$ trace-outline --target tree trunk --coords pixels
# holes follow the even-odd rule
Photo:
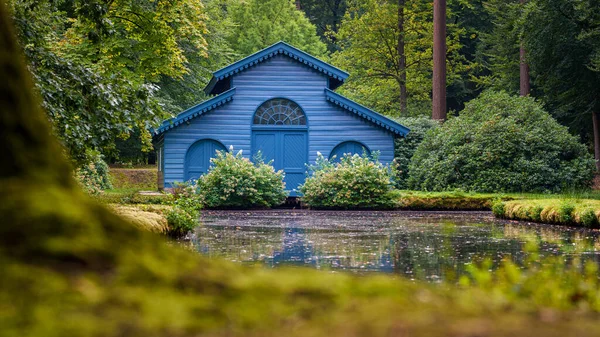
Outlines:
[[[599,173],[600,171],[600,112],[593,112],[592,114],[593,122],[594,144],[594,151],[596,163],[596,168]]]
[[[528,96],[530,93],[530,82],[529,67],[526,60],[526,51],[522,42],[521,41],[520,50],[520,96]],[[526,0],[520,0],[521,5],[525,4]]]
[[[434,0],[434,6],[433,19],[434,23],[433,48],[433,104],[432,119],[444,121],[446,120],[446,0]]]
[[[400,90],[400,115],[406,115],[407,111],[407,98],[406,75],[406,63],[404,31],[404,25],[405,15],[404,17],[405,0],[398,0],[398,40],[397,45],[398,63],[398,67],[399,75],[398,79]]]

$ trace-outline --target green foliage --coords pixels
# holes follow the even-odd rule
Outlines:
[[[245,56],[264,48],[281,40],[291,44],[300,49],[316,57],[326,57],[326,46],[316,33],[316,28],[306,17],[302,11],[297,10],[293,0],[261,0],[231,1],[225,1],[230,19],[234,22],[235,27],[228,41],[238,54]]]
[[[413,155],[417,148],[424,138],[428,131],[437,127],[441,124],[438,122],[427,117],[407,117],[403,118],[398,118],[397,121],[410,129],[410,133],[405,137],[395,139],[395,162],[397,173],[397,177],[396,184],[399,189],[403,189],[407,188],[406,181],[409,175],[409,165]]]
[[[335,34],[337,33],[342,20],[346,12],[347,6],[347,0],[299,0],[301,10],[304,11],[307,17],[317,28],[317,33],[327,44],[329,51],[333,51],[337,50]]]
[[[98,153],[89,153],[87,157],[91,160],[86,164],[76,169],[75,176],[80,186],[88,193],[94,195],[101,193],[104,189],[111,189],[112,185],[109,173],[109,168],[102,156]]]
[[[505,260],[497,271],[490,273],[492,263],[489,258],[478,264],[470,264],[467,269],[471,276],[461,277],[461,284],[472,289],[479,289],[485,292],[523,306],[553,308],[563,311],[583,307],[600,309],[600,301],[598,295],[598,289],[600,282],[598,276],[598,265],[591,261],[583,263],[579,258],[573,259],[562,256],[556,256],[540,258],[538,245],[534,242],[529,242],[524,246],[528,254],[523,267],[509,260]],[[527,298],[527,304],[520,301]]]
[[[411,188],[426,190],[445,190],[457,188],[470,191],[489,192],[559,191],[571,188],[584,188],[589,186],[593,178],[594,162],[587,150],[574,136],[570,135],[565,127],[559,125],[537,102],[530,98],[512,96],[502,92],[485,92],[477,99],[470,102],[460,116],[450,120],[427,135],[415,153],[409,168],[410,172],[408,183]]]
[[[181,235],[190,231],[194,228],[199,225],[199,220],[201,204],[197,197],[192,194],[191,196],[183,196],[175,200],[172,209],[167,212],[166,216],[169,227],[169,232],[174,235]]]
[[[598,215],[597,217],[596,212],[593,208],[589,208],[580,212],[580,222],[584,227],[593,228],[597,228],[600,223],[599,220]]]
[[[160,89],[157,95],[164,106],[164,110],[174,114],[178,113],[208,98],[203,90],[210,80],[214,71],[230,64],[242,57],[235,44],[230,43],[232,37],[236,30],[243,29],[239,23],[234,22],[228,12],[227,0],[208,0],[203,2],[207,19],[205,23],[207,30],[204,35],[207,45],[206,55],[200,54],[193,48],[184,48],[184,55],[188,61],[189,71],[180,78],[162,76],[159,84]]]
[[[391,208],[395,206],[397,195],[393,193],[392,170],[379,162],[375,153],[372,158],[365,153],[361,156],[347,154],[342,157],[339,163],[332,162],[325,158],[322,154],[318,153],[316,163],[309,167],[310,174],[300,189],[303,195],[301,200],[313,208]]]
[[[394,116],[416,116],[420,111],[413,111],[412,106],[430,101],[432,64],[433,14],[430,1],[416,0],[404,1],[404,31],[399,31],[399,2],[379,0],[348,1],[348,10],[335,37],[340,50],[332,55],[333,63],[349,72],[351,76],[347,83],[340,88],[341,92],[383,114]],[[449,7],[447,47],[448,63],[448,84],[452,85],[465,69],[467,62],[459,52],[461,45],[460,39],[465,32],[453,22],[454,15]],[[407,112],[401,112],[401,85],[405,82],[408,91]],[[404,47],[406,59],[406,70],[400,67],[399,37],[404,37]]]
[[[135,128],[143,131],[139,136],[144,148],[150,147],[150,135],[146,130],[151,125],[155,125],[167,116],[156,98],[157,84],[161,76],[179,78],[188,71],[184,50],[205,56],[204,24],[205,18],[202,5],[198,0],[172,1],[129,0],[105,1],[50,1],[10,0],[10,5],[20,41],[24,49],[38,89],[43,98],[43,105],[53,123],[54,130],[73,159],[80,164],[87,162],[86,153],[90,150],[98,150],[107,155],[113,150],[116,138],[127,138]]]
[[[590,89],[600,87],[600,69],[596,66],[600,52],[599,38],[600,34],[600,18],[598,12],[600,1],[596,0],[582,1],[558,0],[536,0],[529,2],[522,19],[524,44],[528,54],[528,61],[532,74],[534,86],[538,91],[537,96],[541,98],[559,121],[587,140],[591,140],[593,133],[591,120],[592,113],[600,111],[600,97],[597,90]]]
[[[558,210],[558,212],[559,218],[562,223],[569,224],[573,222],[573,212],[575,209],[575,205],[568,201],[563,201],[560,206]]]
[[[275,171],[271,163],[266,163],[259,157],[255,158],[254,163],[243,157],[241,150],[235,154],[231,148],[230,151],[218,151],[216,157],[211,159],[211,167],[208,172],[200,177],[197,182],[197,192],[204,205],[209,208],[240,208],[273,207],[281,204],[287,196],[283,179],[284,175],[283,171]]]
[[[497,200],[493,203],[492,207],[492,211],[495,216],[500,218],[504,217],[505,211],[505,206],[502,200]]]
[[[484,3],[485,9],[485,13],[493,20],[491,29],[482,32],[481,37],[481,43],[479,46],[480,53],[483,54],[482,61],[482,65],[487,71],[477,78],[477,82],[484,87],[507,91],[510,93],[518,93],[519,89],[519,81],[520,75],[519,71],[520,59],[519,52],[521,40],[522,28],[522,24],[521,19],[523,11],[523,6],[518,0],[489,0]]]

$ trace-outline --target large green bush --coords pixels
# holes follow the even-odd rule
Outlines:
[[[485,92],[478,98],[468,103],[459,116],[450,120],[427,135],[415,153],[409,168],[410,172],[408,183],[411,188],[425,190],[438,190],[459,189],[484,192],[556,192],[567,189],[583,188],[589,186],[593,177],[594,161],[586,149],[565,127],[560,125],[533,98],[512,96],[504,92]]]
[[[397,138],[395,142],[395,166],[397,173],[396,186],[401,189],[407,188],[407,180],[409,176],[409,166],[411,159],[419,145],[422,141],[429,130],[439,127],[439,122],[431,119],[428,117],[405,117],[396,119],[399,123],[409,128],[410,130],[409,134],[404,137]]]
[[[255,158],[254,163],[243,157],[240,150],[236,155],[232,151],[218,151],[217,156],[211,160],[212,165],[208,173],[200,177],[197,182],[197,191],[205,206],[209,208],[239,208],[272,207],[281,204],[287,196],[283,179],[284,175],[283,171],[275,171],[272,165],[266,163],[260,158]]]
[[[299,189],[303,195],[302,201],[312,207],[321,208],[389,208],[394,207],[396,198],[393,194],[393,180],[391,169],[377,161],[377,152],[371,157],[365,154],[361,156],[347,154],[342,157],[339,163],[331,162],[319,153],[315,165],[309,167],[310,175]]]

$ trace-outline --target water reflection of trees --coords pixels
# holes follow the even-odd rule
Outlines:
[[[524,242],[537,240],[544,254],[571,254],[596,251],[600,246],[597,236],[588,231],[567,231],[559,229],[514,225],[471,224],[456,222],[429,224],[407,224],[404,218],[402,223],[390,223],[386,230],[370,230],[363,228],[335,228],[306,226],[292,222],[283,224],[275,222],[264,226],[207,226],[201,230],[195,243],[197,249],[206,255],[224,257],[230,260],[246,262],[263,262],[268,265],[306,265],[321,269],[364,271],[378,271],[398,273],[416,279],[427,279],[433,281],[440,279],[453,280],[466,273],[467,264],[476,263],[486,258],[491,259],[495,268],[503,259],[509,258],[518,263],[523,263],[527,255],[523,248]]]

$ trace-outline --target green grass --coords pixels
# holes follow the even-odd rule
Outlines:
[[[559,194],[514,193],[475,193],[458,191],[438,192],[408,191],[398,191],[398,204],[400,209],[421,210],[491,210],[493,205],[498,201],[527,200],[591,200],[600,200],[600,191],[576,191]]]
[[[510,219],[557,224],[572,225],[593,228],[597,228],[600,223],[600,200],[594,199],[588,199],[561,197],[559,198],[533,199],[515,200],[511,201],[499,202],[493,206],[494,214],[498,217]]]
[[[111,168],[109,173],[111,182],[114,188],[118,190],[136,189],[139,190],[157,190],[157,171],[155,166],[150,168],[135,168],[131,169],[127,168]]]

